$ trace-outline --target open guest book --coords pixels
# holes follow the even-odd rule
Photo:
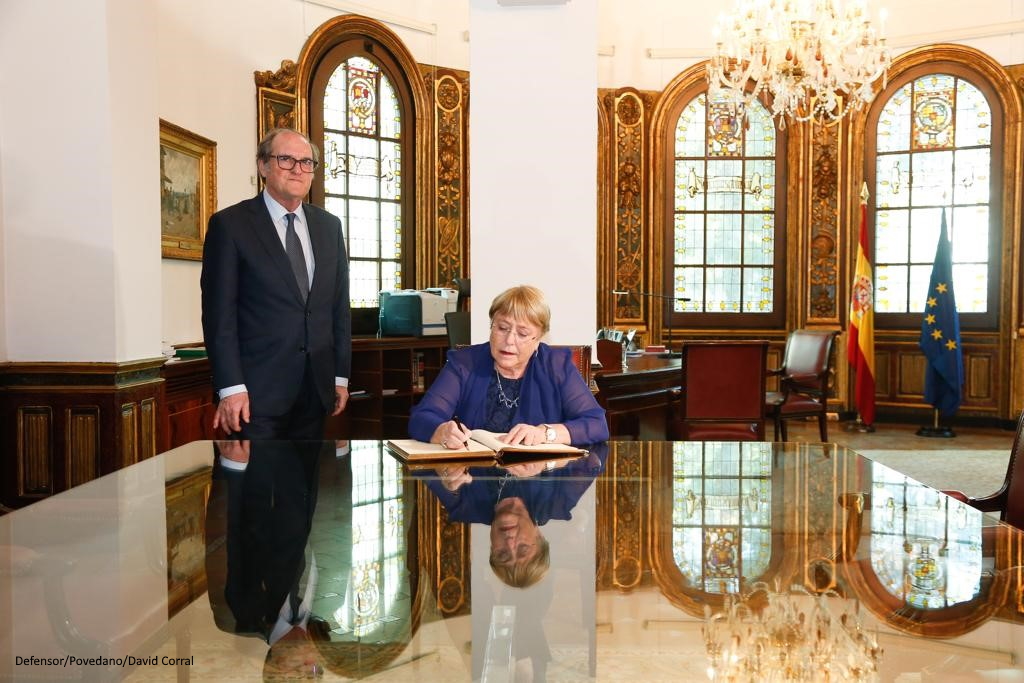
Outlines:
[[[477,466],[485,466],[493,464],[504,465],[555,460],[562,464],[570,460],[587,455],[588,451],[577,447],[562,444],[512,445],[504,443],[499,439],[503,434],[480,429],[470,431],[472,436],[464,449],[450,449],[438,444],[434,444],[411,439],[388,440],[385,445],[396,457],[410,464],[429,463],[438,464],[471,464]]]

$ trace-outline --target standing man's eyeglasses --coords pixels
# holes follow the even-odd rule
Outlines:
[[[297,163],[303,172],[313,172],[320,162],[310,158],[297,159],[289,155],[269,155],[270,158],[275,158],[280,169],[289,171],[294,169]]]

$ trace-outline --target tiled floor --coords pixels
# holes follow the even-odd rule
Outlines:
[[[851,423],[830,421],[828,425],[829,440],[856,450],[967,450],[1010,449],[1015,433],[1012,429],[955,427],[955,438],[935,438],[921,437],[914,434],[922,424],[876,423],[876,432],[868,433],[847,430]],[[817,421],[793,420],[787,423],[787,438],[792,441],[820,441]],[[770,436],[771,428],[769,424],[768,429]]]

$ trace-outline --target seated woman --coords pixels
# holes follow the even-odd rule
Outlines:
[[[605,414],[574,364],[569,349],[555,349],[539,341],[550,330],[550,309],[539,289],[523,285],[505,290],[494,299],[489,310],[490,342],[449,351],[446,364],[423,398],[411,411],[409,426],[410,437],[454,449],[462,448],[470,436],[469,430],[479,428],[505,434],[505,443],[532,445],[546,443],[587,444],[605,441],[609,435]]]

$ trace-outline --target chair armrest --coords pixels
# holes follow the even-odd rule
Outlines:
[[[780,376],[784,375],[784,370],[781,368],[768,368],[766,371],[766,376],[769,377],[776,376]]]
[[[784,376],[786,381],[802,384],[811,384],[819,382],[821,378],[820,374],[808,373],[795,373]]]
[[[1006,503],[1006,497],[1005,493],[1000,493],[993,495],[977,498],[971,498],[961,491],[955,490],[944,490],[941,492],[974,508],[983,512],[1001,512],[1005,509]]]

